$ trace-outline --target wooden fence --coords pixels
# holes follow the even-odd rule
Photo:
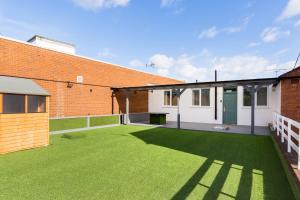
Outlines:
[[[300,137],[300,123],[296,121],[281,115],[277,113],[273,113],[273,127],[277,134],[281,139],[281,143],[287,142],[287,153],[291,153],[292,148],[296,153],[297,151],[298,159],[298,170],[300,170],[300,143],[299,145]]]

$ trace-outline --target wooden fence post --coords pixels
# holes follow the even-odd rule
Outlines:
[[[287,130],[288,134],[288,139],[287,150],[289,154],[291,151],[291,122],[288,118],[287,123],[288,121],[288,132]]]
[[[298,170],[300,170],[300,145],[298,144],[298,153],[297,151],[298,155]],[[298,127],[299,131],[298,132],[298,143],[300,141],[300,127]]]
[[[279,116],[280,115],[276,114],[276,118],[277,132],[277,136],[279,136]]]
[[[281,116],[281,141],[283,144],[284,140],[284,118],[285,117]]]
[[[298,144],[298,170],[300,170],[300,145]],[[298,143],[300,141],[300,127],[298,127]]]

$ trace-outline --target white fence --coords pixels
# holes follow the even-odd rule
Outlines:
[[[277,113],[273,113],[273,127],[275,131],[276,129],[277,136],[280,136],[281,140],[282,143],[287,142],[287,152],[290,153],[292,148],[298,155],[298,170],[300,170],[300,143],[299,145],[300,137],[300,123],[296,121],[289,118],[283,116]]]

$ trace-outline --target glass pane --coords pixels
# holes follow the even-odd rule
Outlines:
[[[46,111],[46,97],[42,96],[30,96],[32,95],[28,96],[28,111],[29,113],[44,112]]]
[[[250,92],[245,89],[243,91],[243,105],[246,106],[251,106],[251,96]]]
[[[201,105],[200,104],[200,102],[199,99],[200,101],[199,95],[200,97],[200,93],[199,90],[193,90],[192,93],[193,91],[192,96],[192,105],[197,106]]]
[[[257,105],[260,106],[267,106],[267,88],[265,87],[261,88],[257,93]]]
[[[7,94],[3,94],[3,113],[9,114],[12,113],[25,113],[25,95],[21,95]]]
[[[164,91],[164,105],[170,105],[170,91]]]
[[[174,90],[172,90],[172,106],[177,106],[178,105],[176,91]]]
[[[201,89],[201,106],[210,106],[210,89]]]

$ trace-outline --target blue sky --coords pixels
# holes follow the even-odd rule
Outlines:
[[[275,69],[291,69],[300,50],[300,0],[230,0],[226,1],[212,0],[203,1],[195,0],[51,0],[47,1],[29,0],[25,1],[13,0],[0,0],[0,33],[5,36],[25,40],[36,34],[76,44],[77,54],[138,69],[176,78],[190,82],[197,80],[202,81],[212,80],[214,68],[218,70],[220,79],[234,79],[267,77],[276,76]],[[154,67],[146,67],[146,64],[154,63]]]

